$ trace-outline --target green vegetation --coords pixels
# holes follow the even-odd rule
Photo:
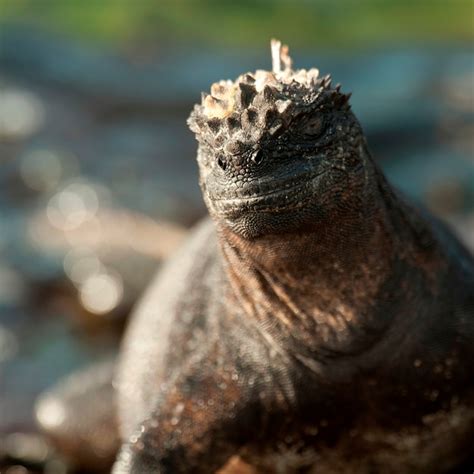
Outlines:
[[[338,47],[359,47],[376,46],[382,43],[415,43],[455,41],[471,41],[474,37],[474,0],[248,0],[8,0],[0,0],[0,20],[12,20],[43,27],[95,42],[110,42],[117,45],[149,43],[153,45],[156,41],[185,42],[205,42],[234,47],[261,44],[273,35],[282,38],[293,46],[309,44]]]

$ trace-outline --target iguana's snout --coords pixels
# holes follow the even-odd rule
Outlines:
[[[261,165],[264,159],[264,154],[262,150],[257,147],[257,150],[251,150],[245,154],[245,150],[241,153],[233,154],[231,150],[229,154],[221,153],[216,154],[216,162],[218,167],[225,172],[231,172],[236,175],[240,172],[251,172],[252,168],[256,169],[260,165]]]
[[[227,180],[232,181],[239,181],[239,177],[243,181],[253,180],[254,175],[259,178],[264,159],[264,153],[259,144],[253,145],[230,141],[227,146],[215,153],[214,157],[215,163],[210,165],[216,175],[216,179],[220,178],[223,182]]]

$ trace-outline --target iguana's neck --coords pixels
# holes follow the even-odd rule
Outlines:
[[[376,333],[385,329],[392,319],[390,314],[379,315],[377,309],[381,298],[389,298],[396,289],[391,287],[391,280],[397,264],[402,245],[409,245],[397,232],[400,209],[391,201],[394,197],[375,186],[372,191],[359,200],[360,210],[355,207],[318,221],[311,229],[300,230],[292,234],[271,235],[252,240],[247,240],[218,225],[219,239],[228,280],[233,294],[248,316],[264,326],[276,327],[298,339],[307,339],[307,344],[338,351],[338,347],[344,347],[347,352],[358,351],[360,342],[354,338],[354,334]],[[362,337],[363,344],[367,343],[367,337]]]

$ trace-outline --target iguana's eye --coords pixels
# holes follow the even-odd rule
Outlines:
[[[317,116],[315,117],[311,117],[306,123],[304,127],[304,134],[312,137],[316,137],[320,135],[323,131],[324,127],[324,122],[322,117],[321,116]]]

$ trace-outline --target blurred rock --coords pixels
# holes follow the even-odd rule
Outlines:
[[[181,243],[187,234],[186,230],[178,225],[166,222],[157,222],[137,212],[115,209],[100,209],[94,206],[94,213],[77,215],[74,219],[69,211],[62,215],[57,208],[52,220],[50,208],[33,216],[29,224],[29,233],[33,245],[39,253],[53,254],[63,262],[63,270],[77,291],[78,300],[85,310],[91,313],[111,317],[128,314],[128,310],[134,303],[155,273],[160,262],[168,257]],[[81,205],[79,212],[88,207]],[[60,200],[62,190],[56,200]]]
[[[41,396],[36,405],[36,417],[41,428],[46,433],[57,450],[74,466],[90,472],[106,472],[110,469],[119,445],[119,439],[116,418],[112,381],[114,370],[114,360],[107,360],[76,372],[61,381]]]
[[[445,216],[461,212],[467,207],[468,203],[467,188],[460,179],[444,179],[437,183],[433,183],[427,187],[425,194],[425,199],[432,211],[439,216]]]
[[[12,460],[20,461],[26,464],[30,464],[42,465],[51,454],[51,449],[43,438],[39,435],[31,433],[24,433],[18,432],[7,435],[3,438],[2,447],[2,458],[8,457]]]
[[[13,317],[9,321],[0,311],[0,319],[7,322],[6,328],[13,333],[18,344],[15,356],[6,359],[0,366],[0,435],[13,432],[34,432],[36,428],[33,415],[33,405],[39,393],[63,377],[79,367],[89,364],[117,349],[118,339],[111,331],[107,332],[87,333],[79,328],[74,329],[71,319],[64,314],[47,308],[24,314],[17,309],[10,308]]]
[[[154,259],[158,261],[169,256],[181,243],[187,234],[186,229],[173,223],[161,221],[157,222],[142,214],[118,209],[105,209],[93,215],[77,221],[74,226],[67,225],[59,227],[56,218],[52,220],[49,212],[39,212],[31,218],[29,228],[29,234],[35,245],[46,251],[56,251],[65,253],[75,247],[89,248],[93,251],[98,253],[108,251],[136,252]]]

